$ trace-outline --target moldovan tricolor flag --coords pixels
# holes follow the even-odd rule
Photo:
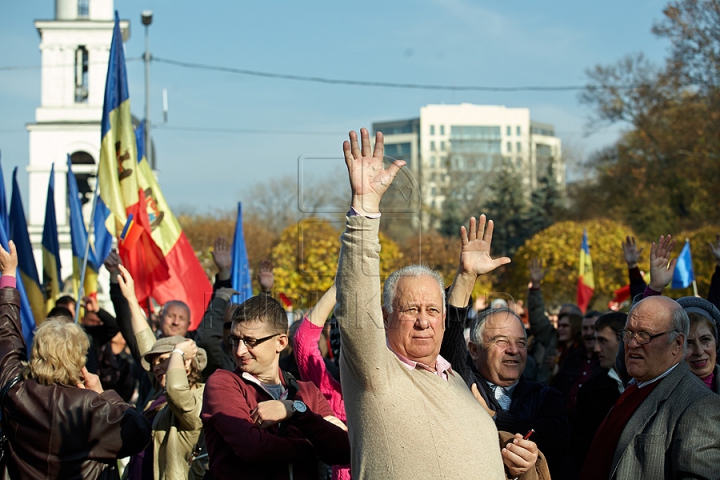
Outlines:
[[[197,329],[203,316],[212,292],[212,287],[205,272],[177,220],[172,213],[162,193],[144,153],[144,126],[142,122],[136,131],[138,158],[138,182],[145,205],[144,211],[152,233],[152,238],[161,250],[169,270],[169,277],[166,281],[155,283],[152,292],[152,297],[161,304],[174,300],[181,300],[189,306],[191,314],[190,330]]]
[[[45,293],[46,303],[46,313],[55,307],[55,302],[59,295],[62,287],[60,256],[55,203],[54,199],[55,189],[54,162],[51,169],[48,186],[44,225],[42,236],[43,274],[43,289]]]
[[[35,321],[39,325],[45,318],[45,301],[30,239],[17,179],[17,166],[13,172],[11,201],[9,214],[10,238],[15,244],[17,248],[19,276],[18,280],[22,280]]]
[[[577,290],[577,303],[582,312],[585,312],[589,304],[595,288],[592,264],[587,235],[587,231],[584,229],[580,253],[579,270]]]
[[[99,171],[101,197],[111,214],[107,217],[106,226],[110,232],[120,232],[127,223],[128,214],[132,214],[134,227],[144,229],[132,249],[126,248],[120,243],[120,254],[124,264],[133,276],[135,283],[136,294],[141,304],[150,296],[155,285],[167,280],[169,276],[167,265],[162,252],[152,239],[150,233],[150,226],[145,209],[144,192],[139,188],[138,177],[137,147],[132,122],[124,52],[117,10],[109,58],[101,130],[101,145]]]

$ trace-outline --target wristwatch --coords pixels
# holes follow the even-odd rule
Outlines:
[[[307,411],[307,407],[305,403],[301,401],[297,400],[293,402],[292,406],[293,414],[291,418],[295,418]]]

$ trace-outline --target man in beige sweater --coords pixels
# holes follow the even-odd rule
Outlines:
[[[411,266],[397,272],[386,281],[382,308],[380,297],[379,259],[379,206],[381,198],[405,162],[397,161],[386,170],[383,166],[383,136],[378,132],[373,154],[367,129],[361,129],[361,147],[355,132],[350,132],[350,141],[343,144],[352,190],[352,208],[348,215],[346,229],[341,238],[341,250],[337,284],[337,316],[341,330],[342,351],[340,364],[352,451],[352,474],[354,479],[455,479],[462,478],[505,479],[503,460],[498,444],[498,432],[492,420],[465,385],[463,379],[451,370],[448,362],[438,355],[444,331],[445,301],[442,279],[432,270],[419,266]]]

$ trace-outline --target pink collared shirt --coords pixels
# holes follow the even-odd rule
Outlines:
[[[409,370],[412,370],[416,368],[421,368],[432,373],[433,373],[447,381],[449,377],[447,376],[450,374],[455,375],[452,371],[450,362],[449,362],[440,355],[437,356],[436,364],[434,369],[422,363],[411,360],[404,356],[396,352],[388,345],[388,347]]]

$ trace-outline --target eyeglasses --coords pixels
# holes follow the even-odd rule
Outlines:
[[[636,342],[640,345],[645,345],[650,343],[653,339],[669,333],[678,332],[674,330],[667,331],[652,335],[650,333],[642,331],[640,332],[632,332],[628,330],[623,329],[618,332],[618,339],[627,343],[628,343],[634,338]]]
[[[248,348],[251,349],[256,347],[260,344],[266,341],[282,334],[278,333],[272,335],[258,339],[251,338],[245,337],[239,337],[232,335],[227,336],[227,340],[230,345],[234,347],[238,347],[241,342]]]

